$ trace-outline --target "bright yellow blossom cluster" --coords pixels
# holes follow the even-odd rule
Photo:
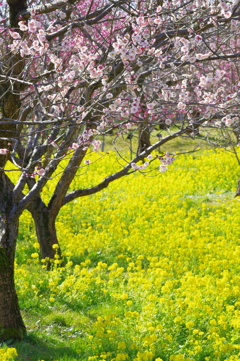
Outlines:
[[[66,261],[63,267],[56,265],[47,273],[37,258],[38,250],[29,213],[24,214],[17,253],[16,280],[21,304],[25,307],[52,307],[66,304],[81,312],[85,310],[93,316],[82,337],[86,340],[86,353],[80,360],[115,361],[235,361],[240,360],[240,276],[239,271],[240,243],[240,202],[233,197],[240,170],[234,155],[230,152],[217,150],[199,154],[179,157],[165,174],[157,174],[152,163],[152,171],[144,176],[138,173],[134,173],[113,183],[105,190],[94,195],[76,200],[62,209],[57,220],[58,237]],[[89,171],[75,178],[73,188],[95,185],[118,166],[111,154],[90,165]],[[54,183],[50,183],[44,195],[46,200]],[[27,246],[23,240],[25,236],[34,241]]]
[[[17,356],[17,352],[15,348],[9,347],[10,348],[4,347],[0,347],[0,360],[3,361],[13,361],[15,360]]]

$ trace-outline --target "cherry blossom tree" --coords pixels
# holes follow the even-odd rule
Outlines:
[[[164,172],[175,158],[170,154],[151,156],[152,152],[173,139],[182,135],[193,137],[199,127],[207,140],[209,133],[230,134],[239,125],[239,80],[232,81],[233,76],[238,79],[239,39],[239,21],[240,11],[238,2],[215,0],[132,1],[124,0],[83,0],[42,2],[21,0],[2,2],[0,36],[0,96],[1,100],[0,145],[0,339],[22,338],[26,331],[21,317],[14,285],[14,260],[19,217],[26,208],[32,213],[43,257],[54,257],[52,245],[57,243],[55,221],[61,207],[77,198],[99,192],[115,180],[132,172],[147,172],[149,163],[155,161],[160,172]],[[140,139],[135,153],[130,160],[126,160],[121,169],[90,188],[68,191],[71,183],[80,167],[92,168],[87,156],[90,151],[98,152],[101,148],[101,136],[109,134],[115,137],[127,137],[129,130]],[[47,205],[43,200],[41,193],[57,172],[59,179]],[[150,137],[152,129],[163,125],[169,132],[151,146]],[[8,171],[17,172],[19,180],[13,185]],[[63,170],[61,162],[64,158],[69,161]],[[226,137],[226,141],[232,142],[232,138]]]

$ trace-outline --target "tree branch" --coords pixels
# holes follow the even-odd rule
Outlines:
[[[188,126],[181,130],[165,137],[160,140],[153,145],[149,147],[144,151],[137,156],[130,162],[121,170],[105,178],[102,182],[95,186],[89,188],[77,190],[66,195],[63,201],[62,205],[66,204],[77,198],[94,194],[100,191],[105,188],[107,188],[110,183],[124,176],[129,174],[129,170],[132,169],[131,166],[132,163],[136,163],[142,160],[150,154],[154,150],[173,139],[174,139],[184,134],[187,134],[200,127],[207,119],[203,118],[195,122],[193,126]]]

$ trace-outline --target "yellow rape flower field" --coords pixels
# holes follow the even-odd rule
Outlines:
[[[134,173],[113,183],[106,189],[94,195],[80,198],[63,208],[57,220],[58,236],[65,262],[64,266],[60,266],[57,256],[50,272],[46,271],[45,262],[39,259],[39,248],[30,215],[26,212],[22,215],[16,262],[16,284],[23,316],[28,329],[28,337],[24,342],[13,345],[19,353],[15,360],[24,361],[167,361],[240,361],[240,201],[234,197],[240,169],[235,155],[231,151],[213,150],[178,157],[165,174],[154,171],[155,161],[151,166],[153,171],[145,174]],[[88,168],[82,168],[73,186],[82,188],[96,184],[112,171],[119,169],[114,154],[109,154],[92,163]],[[44,198],[48,198],[55,180],[45,190]],[[101,155],[90,155],[91,162]],[[5,355],[3,360],[12,360]]]

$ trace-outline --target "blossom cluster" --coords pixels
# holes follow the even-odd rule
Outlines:
[[[55,266],[50,272],[44,272],[45,262],[39,262],[39,248],[32,230],[30,214],[25,213],[21,221],[23,226],[20,237],[16,270],[16,278],[20,301],[28,311],[37,306],[38,312],[44,311],[40,322],[45,329],[47,309],[56,314],[56,321],[60,316],[61,310],[69,305],[80,312],[81,317],[67,329],[68,345],[80,339],[76,335],[81,331],[81,342],[77,347],[81,359],[85,361],[98,360],[114,361],[118,360],[151,361],[169,360],[174,361],[194,361],[204,359],[211,361],[236,361],[239,357],[239,282],[238,261],[240,252],[238,244],[239,234],[239,202],[232,197],[238,175],[237,161],[234,155],[223,150],[216,150],[200,155],[179,156],[166,173],[148,179],[137,172],[116,182],[108,189],[93,196],[80,199],[62,209],[57,222],[59,239],[66,262],[64,266],[58,266],[60,262],[57,254],[54,262]],[[95,163],[96,153],[87,156],[92,160],[92,170],[75,180],[83,188],[95,183],[120,166],[112,153],[107,160],[100,160],[101,167]],[[63,321],[71,311],[61,313]],[[27,244],[23,239],[31,239],[33,244]],[[80,314],[74,311],[73,320]],[[45,199],[49,196],[46,190]]]
[[[11,348],[4,347],[0,347],[0,355],[1,361],[14,361],[16,358],[18,354],[17,353],[16,349],[11,347]]]
[[[38,123],[47,119],[54,123],[58,122],[56,139],[50,140],[55,152],[60,151],[64,143],[57,140],[63,138],[70,124],[76,127],[75,137],[62,153],[76,154],[67,150],[82,148],[85,152],[88,148],[98,151],[102,145],[98,136],[111,133],[117,136],[125,135],[129,131],[143,126],[149,134],[156,127],[162,127],[172,130],[174,126],[191,125],[200,117],[206,119],[205,126],[213,126],[207,120],[216,116],[223,119],[214,123],[214,127],[237,127],[240,94],[239,89],[238,70],[235,61],[239,47],[237,19],[233,16],[234,5],[229,1],[201,1],[195,0],[188,3],[178,1],[165,1],[159,6],[141,3],[131,11],[114,4],[112,11],[105,9],[106,4],[101,1],[90,3],[86,0],[85,5],[77,3],[74,11],[66,3],[66,8],[47,14],[30,11],[28,20],[20,18],[16,27],[5,30],[7,42],[1,42],[1,46],[19,60],[19,54],[24,65],[23,78],[22,109],[30,107],[29,120]],[[166,156],[160,167],[161,172],[165,171],[174,158]],[[40,143],[50,137],[50,127],[44,126],[43,137],[38,139]],[[139,165],[132,162],[132,169],[143,170],[149,166],[149,162]],[[45,175],[44,167],[39,167],[32,174]],[[184,30],[179,31],[179,24],[184,19]],[[0,154],[10,151],[1,145]],[[103,18],[97,22],[101,9]],[[89,129],[94,129],[96,133],[89,135]],[[87,14],[88,18],[83,21],[82,14]],[[27,127],[23,134],[28,134]],[[89,12],[85,9],[89,6]]]

